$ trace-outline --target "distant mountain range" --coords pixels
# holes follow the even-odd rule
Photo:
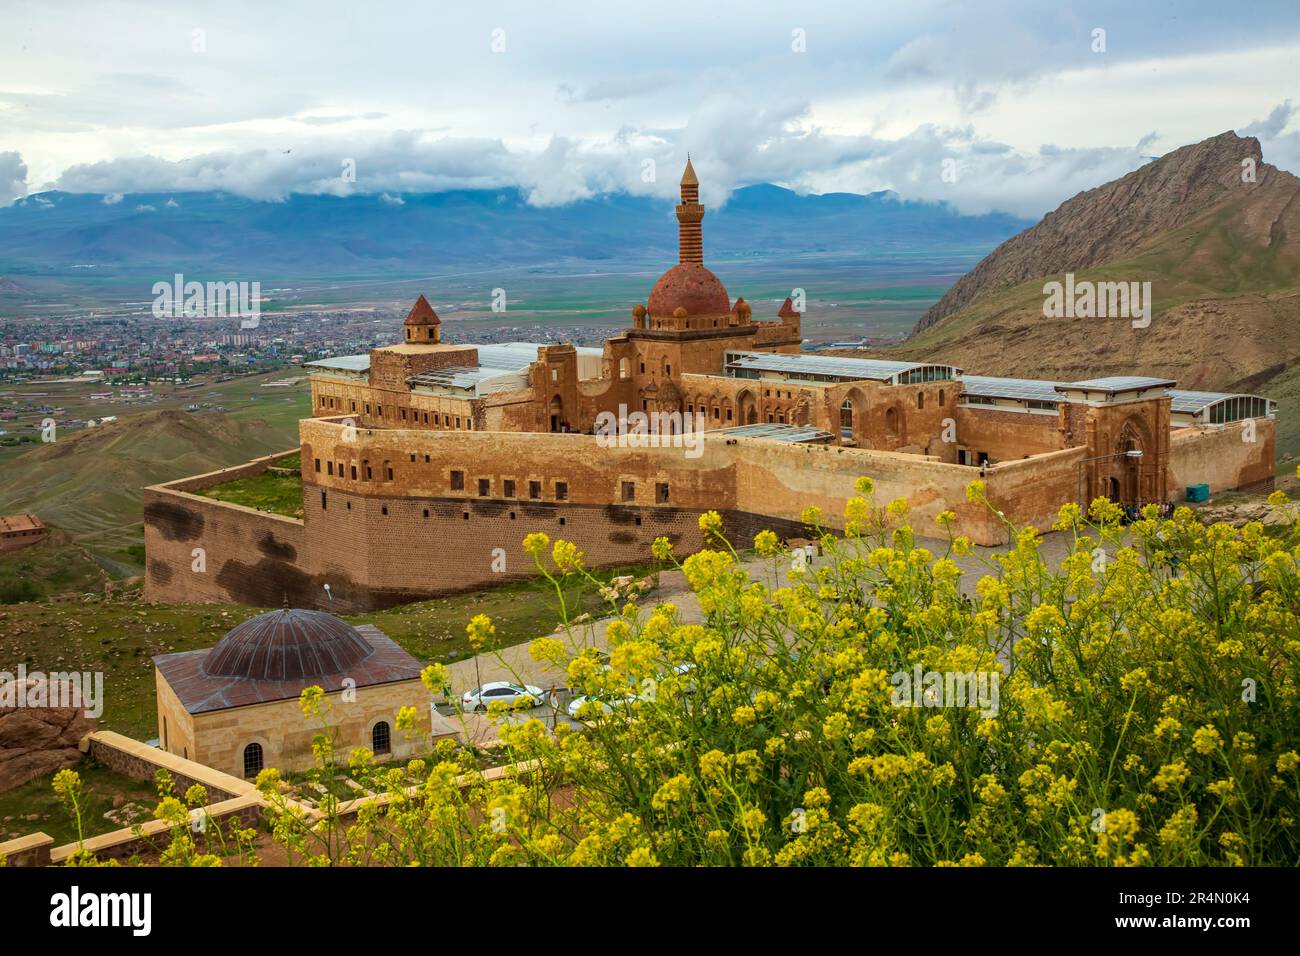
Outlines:
[[[234,271],[252,277],[354,276],[427,272],[431,266],[529,266],[564,261],[662,261],[676,256],[676,227],[670,202],[618,193],[557,207],[534,207],[515,189],[349,197],[293,195],[283,202],[256,201],[216,192],[111,196],[49,192],[32,195],[0,211],[0,276],[58,275],[92,267],[98,273]],[[902,201],[894,193],[801,195],[769,183],[738,189],[722,208],[711,208],[705,221],[706,253],[711,259],[824,254],[877,254],[895,251],[953,251],[990,248],[1031,223],[1002,213],[965,217],[946,204]]]
[[[1073,380],[1108,374],[1138,373],[1170,377],[1185,388],[1256,392],[1279,400],[1279,454],[1284,470],[1300,449],[1300,178],[1265,163],[1258,140],[1228,132],[1174,151],[1113,182],[1073,197],[1037,224],[1002,243],[948,291],[920,320],[911,338],[900,347],[873,354],[949,362],[977,374]],[[1124,318],[1045,318],[1045,284],[1072,272],[1076,282],[1150,282],[1153,307],[1150,326],[1138,327]]]

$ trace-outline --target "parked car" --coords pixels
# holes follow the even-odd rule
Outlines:
[[[636,695],[625,695],[601,699],[593,696],[583,695],[574,698],[568,704],[567,711],[570,718],[577,720],[583,719],[590,720],[596,717],[597,713],[589,712],[581,719],[578,714],[585,704],[593,702],[601,716],[612,712],[615,706],[621,706],[639,700]]]
[[[468,710],[486,710],[490,704],[500,702],[510,706],[537,706],[543,703],[545,697],[542,689],[533,685],[523,685],[505,681],[487,682],[480,687],[466,691],[462,697],[462,706]]]
[[[628,704],[640,700],[654,700],[653,680],[646,680],[642,684],[640,692],[606,696],[598,698],[590,695],[575,696],[568,704],[567,711],[570,717],[576,720],[580,719],[578,713],[585,703],[592,702],[598,705],[600,714],[610,714],[614,707]],[[695,669],[695,664],[688,662],[673,666],[671,674],[679,676],[689,673]],[[694,681],[685,683],[681,691],[688,695],[695,692]],[[590,712],[585,719],[593,719],[595,714]]]

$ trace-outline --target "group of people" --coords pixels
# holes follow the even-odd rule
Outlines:
[[[1143,505],[1133,504],[1123,504],[1122,508],[1124,516],[1124,523],[1128,524],[1139,520],[1143,517],[1142,513]],[[1171,518],[1176,506],[1172,501],[1159,503],[1157,517],[1162,521]]]

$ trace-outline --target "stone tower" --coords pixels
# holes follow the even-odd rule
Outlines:
[[[679,262],[702,264],[703,260],[702,247],[702,221],[705,210],[698,200],[699,192],[699,182],[688,155],[687,162],[680,183],[681,204],[676,206],[676,214],[679,224]]]
[[[440,344],[440,318],[422,293],[404,321],[405,341],[412,344]]]

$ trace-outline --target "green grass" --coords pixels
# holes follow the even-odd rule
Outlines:
[[[52,789],[53,775],[46,775],[5,793],[0,793],[0,839],[16,838],[40,831],[52,837],[56,847],[79,839],[76,824]],[[120,794],[128,803],[137,803],[150,815],[158,800],[152,781],[136,781],[89,760],[83,760],[74,767],[83,782],[82,837],[87,838],[120,829],[124,826],[103,816],[112,808],[114,798]]]
[[[347,617],[351,623],[372,623],[419,660],[449,662],[472,656],[464,627],[475,614],[487,614],[497,628],[497,647],[518,644],[552,632],[559,621],[557,593],[549,583],[535,579],[509,583],[494,588],[409,604],[397,608]],[[564,599],[571,618],[586,612],[598,617],[606,612],[607,606],[590,584],[569,577],[564,582]],[[598,571],[595,576],[603,582],[624,573],[642,577],[651,572],[647,565]]]
[[[43,542],[16,552],[0,555],[0,604],[42,600],[54,595],[72,592],[102,592],[106,574],[96,562],[78,546],[68,543],[65,536],[56,531]]]
[[[260,384],[280,376],[264,375],[206,384],[191,390],[159,386],[159,400],[151,406],[96,405],[95,415],[120,414],[119,423],[88,430],[59,432],[56,443],[28,445],[19,457],[11,460],[0,454],[0,513],[35,512],[48,524],[64,530],[114,577],[131,577],[143,573],[143,561],[139,549],[143,540],[142,489],[151,484],[211,471],[297,446],[299,419],[311,413],[305,382],[294,389],[263,389]],[[73,416],[93,385],[17,385],[15,394],[47,390],[47,402]],[[212,406],[198,413],[181,411],[191,402]]]
[[[143,741],[158,736],[152,656],[211,647],[235,625],[263,610],[235,605],[207,604],[158,605],[141,602],[138,584],[112,594],[63,603],[29,603],[0,606],[0,659],[11,669],[24,662],[29,670],[86,670],[104,673],[105,703],[100,726]],[[464,627],[476,613],[489,614],[497,625],[494,648],[518,644],[552,632],[558,622],[556,595],[543,581],[522,581],[488,589],[419,602],[392,609],[347,616],[351,624],[373,623],[421,662],[451,662],[472,656]],[[592,586],[570,581],[564,589],[571,615],[602,612],[603,603]],[[598,576],[603,581],[620,573],[645,574],[645,568],[603,570]]]
[[[269,471],[262,474],[236,480],[197,492],[201,496],[300,519],[303,517],[303,487],[301,477],[296,471],[290,474]]]

